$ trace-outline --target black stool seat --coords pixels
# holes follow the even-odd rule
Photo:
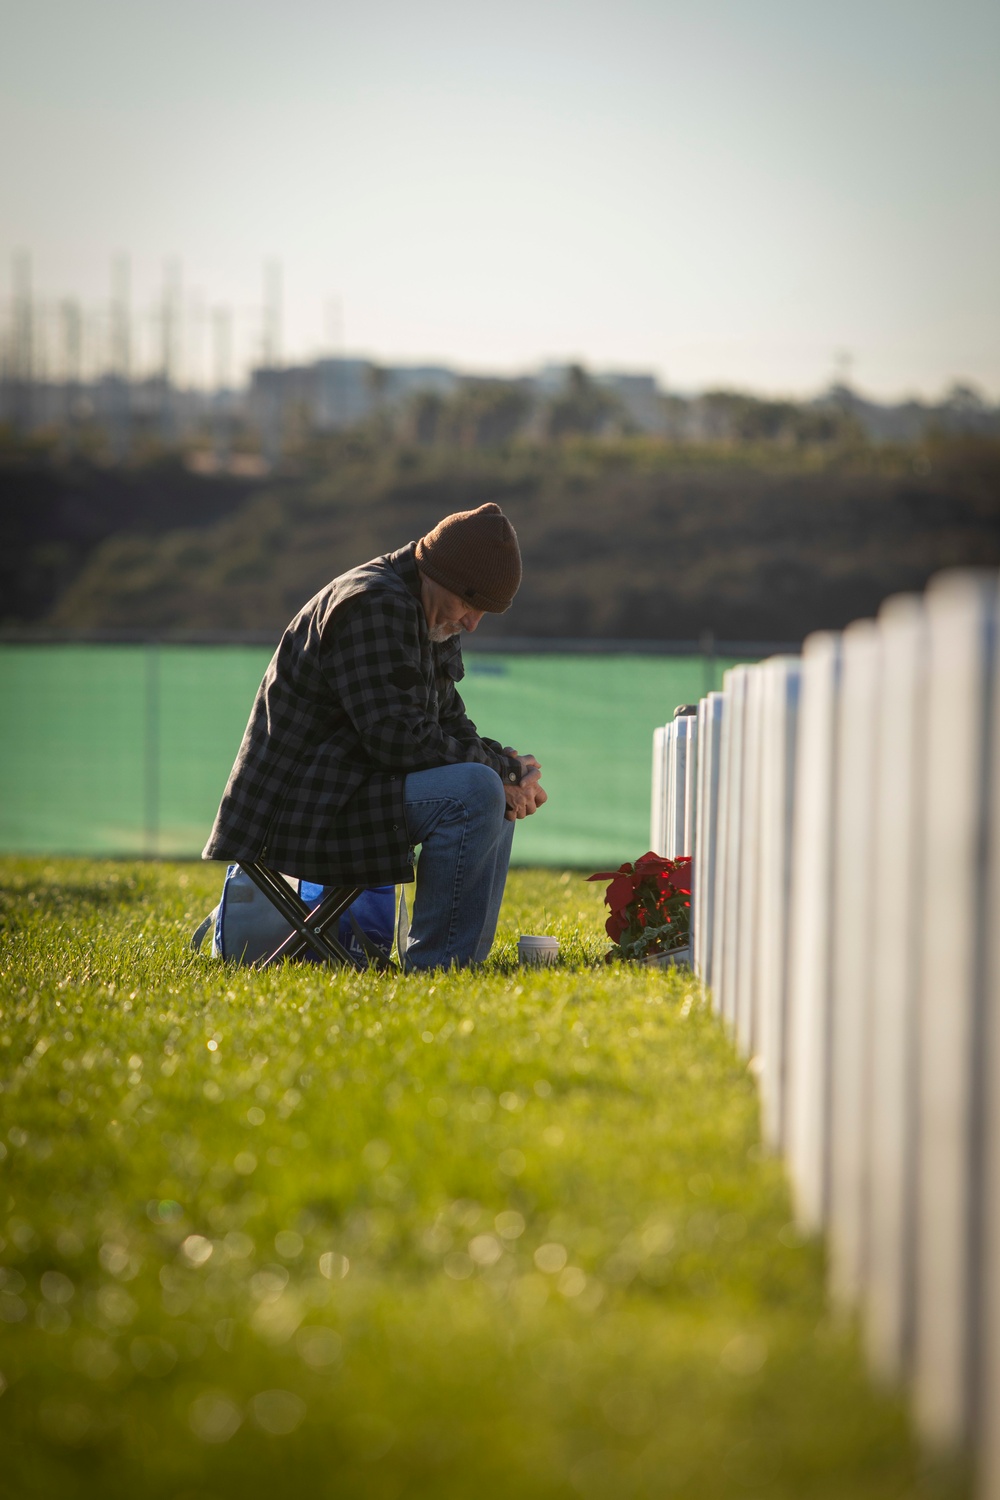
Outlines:
[[[336,937],[337,925],[340,917],[362,892],[364,886],[339,886],[331,888],[314,908],[310,908],[280,874],[256,861],[240,861],[240,867],[294,929],[272,954],[252,965],[257,969],[263,969],[283,960],[298,957],[309,947],[326,963],[361,970],[366,966],[349,953]]]

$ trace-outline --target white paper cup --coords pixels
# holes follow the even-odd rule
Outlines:
[[[518,957],[521,964],[538,966],[556,964],[559,954],[559,942],[555,937],[544,935],[521,935],[518,941]]]

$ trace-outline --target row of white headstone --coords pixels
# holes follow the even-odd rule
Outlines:
[[[953,571],[933,579],[925,594],[889,598],[874,619],[808,637],[800,657],[782,656],[727,671],[722,692],[703,697],[696,712],[655,731],[651,844],[658,854],[694,856],[692,963],[760,1081],[764,1140],[787,1161],[800,1228],[828,1236],[831,1296],[839,1307],[859,1315],[872,1373],[881,1383],[910,1390],[919,1431],[930,1447],[974,1451],[980,1500],[1000,1500],[1000,580],[994,572]]]

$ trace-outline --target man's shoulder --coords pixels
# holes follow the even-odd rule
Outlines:
[[[363,563],[334,579],[329,587],[348,598],[358,593],[385,593],[417,600],[419,596],[419,579],[415,559],[415,544],[411,543],[405,547]]]
[[[289,630],[297,634],[316,632],[322,636],[335,616],[353,615],[358,612],[384,613],[397,617],[419,610],[419,598],[413,591],[408,564],[412,564],[413,578],[417,577],[412,555],[415,547],[412,543],[399,551],[377,557],[357,566],[334,578],[309,600],[289,626]]]

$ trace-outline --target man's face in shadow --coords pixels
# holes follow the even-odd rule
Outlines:
[[[484,611],[474,609],[468,602],[421,573],[421,602],[424,610],[430,641],[440,644],[464,630],[470,633],[474,632],[484,615]]]

